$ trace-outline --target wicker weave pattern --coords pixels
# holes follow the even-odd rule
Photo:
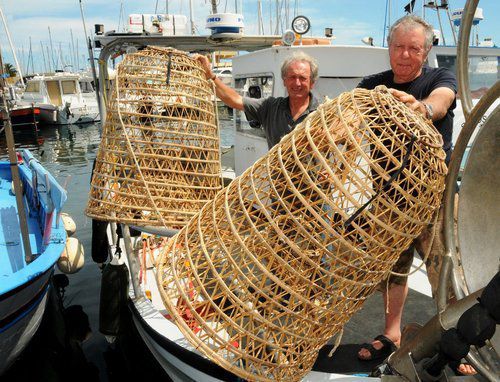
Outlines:
[[[158,264],[157,278],[165,305],[188,340],[214,361],[239,376],[254,381],[299,381],[312,367],[319,350],[333,335],[341,333],[343,326],[358,309],[395,262],[398,256],[431,220],[434,210],[439,206],[446,172],[441,137],[432,125],[394,99],[384,87],[373,91],[357,89],[325,103],[268,153],[225,189],[168,242]],[[387,188],[382,187],[404,162],[408,162],[404,169]],[[359,215],[349,224],[345,223],[359,210]],[[379,192],[364,210],[359,209]]]
[[[115,86],[108,104],[106,121],[99,150],[86,212],[88,216],[98,219],[138,225],[160,225],[175,229],[183,227],[192,216],[222,188],[218,126],[214,90],[198,62],[182,52],[171,49],[149,47],[136,53],[127,55],[119,67]]]

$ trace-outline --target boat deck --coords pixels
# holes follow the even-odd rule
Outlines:
[[[2,279],[20,271],[26,266],[24,255],[22,238],[18,220],[16,201],[15,195],[11,191],[11,187],[12,181],[8,178],[2,177],[0,180],[0,246],[3,247],[3,253],[0,257],[0,266]],[[33,254],[39,254],[41,250],[42,239],[40,229],[38,226],[38,216],[33,210],[28,219],[29,232],[31,248]],[[5,283],[2,283],[2,290]]]
[[[12,183],[9,164],[3,161],[0,165],[0,281],[0,296],[20,286],[43,273],[53,265],[63,250],[66,236],[62,223],[57,228],[53,220],[49,243],[43,247],[42,229],[39,225],[39,211],[32,210],[27,214],[27,219],[31,249],[34,259],[31,263],[27,264],[25,260],[23,242],[19,225],[17,210],[16,197],[11,191]],[[44,256],[36,257],[43,252]]]

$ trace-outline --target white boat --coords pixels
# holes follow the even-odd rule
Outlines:
[[[17,103],[18,107],[32,106],[38,108],[40,112],[39,120],[41,124],[51,125],[52,124],[79,124],[92,123],[100,120],[100,116],[96,97],[92,81],[89,77],[78,73],[60,72],[51,75],[36,75],[27,81],[25,91],[21,98]]]
[[[139,333],[155,358],[174,381],[227,381],[240,380],[235,375],[217,365],[199,352],[184,336],[172,321],[160,297],[152,264],[143,265],[143,278],[139,281],[140,268],[133,247],[142,246],[142,239],[130,238],[127,227],[123,227],[124,240],[119,242],[113,230],[108,231],[112,254],[119,246],[127,255],[127,265],[131,273],[128,305]],[[282,61],[293,49],[301,49],[318,60],[320,70],[319,77],[314,90],[319,99],[325,96],[331,98],[356,86],[363,76],[389,69],[388,53],[386,48],[366,46],[314,45],[299,46],[278,46],[259,49],[241,56],[234,57],[232,70],[236,89],[245,95],[260,97],[285,95],[285,89],[281,80],[280,67]],[[235,111],[234,117],[235,137],[235,172],[238,176],[257,159],[268,152],[267,144],[263,132],[250,126],[243,113]],[[103,47],[100,61],[105,62],[117,44],[137,44],[143,46],[153,44],[176,47],[174,38],[127,37],[108,35],[98,38]],[[336,372],[334,367],[313,369],[302,381],[337,381],[381,380],[362,375],[351,369],[351,375],[341,372]],[[434,47],[429,59],[429,66],[449,65],[454,70],[457,53],[456,47]],[[419,300],[430,299],[430,290],[424,271],[413,274],[409,281],[410,288],[418,293]],[[476,57],[487,57],[497,62],[500,56],[500,48],[470,48],[468,55],[473,62]],[[203,50],[203,44],[210,39],[197,36],[190,40],[187,36],[179,40],[179,49]],[[410,359],[404,378],[419,379]],[[266,36],[260,43],[276,40],[276,36]],[[249,49],[250,38],[241,40],[242,45]],[[233,40],[227,44],[227,50],[235,50]],[[474,299],[469,295],[463,304],[470,304]],[[499,349],[498,333],[493,348]],[[457,117],[455,124],[460,126],[464,121]],[[455,130],[454,143],[457,139],[459,127]],[[494,108],[499,104],[497,99],[490,108]],[[498,64],[495,77],[490,86],[497,80]],[[220,43],[215,49],[221,50],[224,45]],[[256,48],[258,39],[254,38],[253,43]],[[368,322],[374,317],[364,317]],[[462,311],[467,309],[461,306],[458,310]],[[355,352],[350,361],[355,361]],[[371,325],[364,325],[366,330]],[[326,357],[320,352],[319,357]],[[205,46],[206,51],[212,49]]]

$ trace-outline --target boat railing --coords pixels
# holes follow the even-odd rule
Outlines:
[[[56,227],[59,223],[59,217],[63,206],[67,198],[67,192],[57,181],[38,161],[28,150],[21,150],[21,156],[27,167],[26,169],[21,168],[23,175],[21,176],[25,195],[29,211],[39,211],[37,219],[41,230],[43,233],[43,244],[47,245],[51,239],[50,237],[52,229],[54,215],[56,218]],[[27,168],[31,169],[31,179],[27,172]]]

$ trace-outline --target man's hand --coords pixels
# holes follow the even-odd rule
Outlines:
[[[192,57],[198,61],[202,66],[205,72],[206,79],[213,79],[214,75],[212,72],[211,67],[210,61],[209,61],[208,57],[200,54],[194,54]]]
[[[389,91],[395,98],[404,103],[408,107],[412,110],[419,112],[424,116],[426,116],[427,112],[425,106],[422,102],[418,100],[412,95],[405,92],[390,88]]]

